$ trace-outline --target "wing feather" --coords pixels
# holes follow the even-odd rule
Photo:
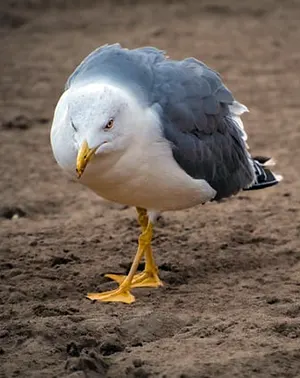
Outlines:
[[[159,109],[165,136],[171,143],[175,160],[188,174],[197,179],[204,179],[217,191],[216,200],[230,196],[250,185],[254,179],[254,171],[252,162],[246,146],[246,136],[240,116],[246,108],[236,102],[232,94],[222,81],[219,74],[210,69],[203,63],[193,58],[189,58],[181,62],[171,61],[167,63],[161,62],[155,66],[155,84],[154,89],[155,101],[161,105]],[[160,86],[165,80],[169,85]]]

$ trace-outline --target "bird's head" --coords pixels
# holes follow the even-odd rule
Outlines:
[[[126,92],[121,89],[107,85],[100,85],[91,84],[70,90],[65,100],[67,110],[64,117],[64,123],[63,127],[67,130],[68,138],[73,140],[77,154],[76,161],[76,170],[78,179],[82,175],[88,164],[91,160],[112,157],[113,152],[115,157],[125,152],[134,142],[141,112],[141,108],[133,98]]]

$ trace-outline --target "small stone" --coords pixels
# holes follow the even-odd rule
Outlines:
[[[76,343],[72,342],[68,344],[66,349],[68,354],[73,357],[79,357],[80,354],[79,349]]]
[[[11,207],[5,206],[1,208],[0,209],[0,217],[7,219],[14,220],[15,220],[21,217],[25,217],[26,215],[25,211],[18,207],[13,206]]]
[[[288,337],[293,339],[298,338],[298,334],[296,332],[292,331],[293,332],[288,333],[287,337],[288,335]]]
[[[277,298],[275,297],[271,297],[266,300],[267,304],[271,304],[269,305],[275,304],[281,301]]]
[[[102,342],[99,349],[101,354],[105,356],[108,356],[118,352],[120,352],[124,350],[124,346],[117,338],[113,337],[108,337],[107,339]]]
[[[143,361],[140,359],[134,359],[133,362],[134,367],[138,368],[142,366],[143,365]]]
[[[0,330],[0,338],[3,338],[9,335],[9,331],[4,329],[5,330]]]
[[[148,373],[145,369],[141,367],[136,370],[135,370],[133,374],[135,378],[146,378],[150,377],[150,373]]]
[[[55,267],[57,265],[63,265],[67,264],[72,261],[71,259],[60,256],[56,256],[51,259],[51,267]]]

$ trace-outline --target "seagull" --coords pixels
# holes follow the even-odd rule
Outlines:
[[[270,170],[274,160],[263,156],[251,157],[247,143],[247,136],[240,116],[249,110],[236,100],[231,92],[223,83],[219,74],[194,57],[179,61],[170,59],[164,52],[153,47],[125,49],[119,43],[100,47],[87,56],[69,77],[55,109],[51,131],[51,145],[54,156],[58,164],[65,172],[104,199],[136,208],[141,231],[138,241],[138,248],[128,275],[106,274],[107,277],[117,282],[118,287],[110,291],[86,294],[88,299],[106,302],[133,303],[135,299],[131,292],[131,288],[163,286],[151,248],[154,220],[160,212],[181,210],[230,197],[243,190],[261,189],[277,184],[282,178]],[[137,273],[138,266],[143,257],[145,261],[144,271]]]

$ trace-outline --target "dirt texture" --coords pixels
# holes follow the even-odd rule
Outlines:
[[[68,378],[125,377],[137,378],[156,377],[175,378],[246,377],[300,377],[300,195],[300,137],[299,76],[300,3],[296,0],[152,1],[2,0],[0,6],[1,69],[0,82],[0,241],[0,377]],[[220,72],[237,99],[249,107],[250,113],[244,117],[253,154],[272,155],[277,161],[277,169],[285,178],[281,185],[261,191],[243,193],[219,204],[214,203],[185,211],[163,214],[156,227],[154,249],[164,287],[157,289],[134,289],[137,301],[132,305],[94,303],[85,299],[86,292],[111,289],[115,285],[103,277],[103,273],[122,273],[127,271],[135,251],[138,233],[135,210],[102,201],[87,189],[69,180],[55,163],[50,147],[49,136],[53,111],[68,76],[80,61],[98,45],[116,42],[130,48],[145,45],[153,45],[166,50],[173,59],[194,56]]]

